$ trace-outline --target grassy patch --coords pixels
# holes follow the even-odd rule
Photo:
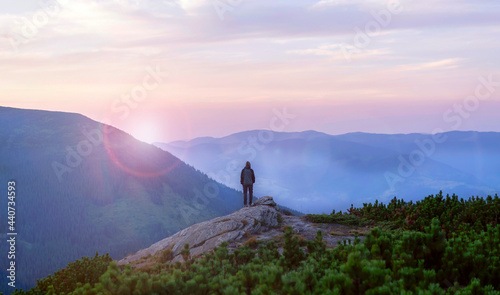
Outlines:
[[[352,215],[346,214],[334,214],[330,215],[322,214],[307,214],[306,217],[310,222],[317,223],[333,223],[345,225],[350,226],[362,226],[373,225],[373,221],[368,220],[364,218]]]
[[[135,274],[136,273],[140,273],[142,272],[146,273],[151,274],[153,269],[154,269],[157,264],[156,263],[151,261],[152,262],[149,262],[142,264],[138,267],[134,269]]]
[[[331,231],[330,234],[330,235],[335,236],[345,236],[346,234],[342,232],[335,231]]]
[[[378,221],[370,220],[365,218],[350,214],[337,214],[339,213],[330,215],[324,214],[310,214],[306,215],[307,220],[314,223],[331,223],[344,225],[357,228],[362,227],[364,228],[357,235],[364,235],[369,228],[379,227],[385,230],[396,230],[402,228],[394,222],[388,221]],[[336,233],[332,235],[337,235]]]
[[[151,253],[148,254],[144,256],[140,257],[139,261],[145,261],[152,257]]]
[[[254,236],[250,238],[246,241],[245,241],[243,245],[245,246],[247,245],[252,248],[256,248],[257,246],[260,242],[255,236]]]
[[[366,233],[362,231],[358,230],[351,230],[347,233],[350,235],[364,236]]]
[[[243,237],[246,238],[251,236],[252,235],[250,231],[246,230],[244,230],[244,234]]]
[[[170,249],[164,249],[160,251],[155,255],[155,260],[160,263],[165,263],[173,259],[173,254],[172,249],[168,248]]]

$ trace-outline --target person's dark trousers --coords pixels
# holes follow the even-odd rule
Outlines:
[[[252,205],[253,189],[253,185],[251,184],[249,185],[245,184],[243,185],[244,199],[244,204],[246,207],[247,203],[247,191],[249,191],[249,205]]]

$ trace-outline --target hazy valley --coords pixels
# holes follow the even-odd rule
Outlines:
[[[246,160],[250,160],[257,175],[255,194],[273,196],[277,202],[306,213],[329,213],[331,209],[341,210],[377,200],[386,202],[395,196],[409,200],[417,200],[441,190],[445,193],[455,193],[465,197],[493,195],[500,190],[500,148],[500,132],[449,132],[432,136],[428,134],[398,134],[394,135],[359,133],[353,133],[335,136],[313,131],[282,133],[263,130],[254,130],[235,134],[220,138],[199,138],[188,141],[155,144],[207,174],[214,179],[233,188],[239,188],[239,174]]]

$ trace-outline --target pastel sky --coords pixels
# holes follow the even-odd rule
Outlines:
[[[496,0],[212,0],[41,0],[4,1],[0,9],[0,105],[5,106],[81,113],[95,120],[109,123],[147,141],[168,141],[205,136],[218,137],[250,129],[274,129],[280,131],[315,130],[335,134],[358,131],[384,133],[436,132],[454,130],[500,131],[500,1]]]

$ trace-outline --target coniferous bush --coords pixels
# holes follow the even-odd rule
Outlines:
[[[500,294],[500,246],[500,229],[496,215],[498,198],[459,200],[455,197],[436,195],[414,204],[395,200],[387,206],[377,202],[358,209],[351,209],[347,216],[364,218],[369,221],[398,223],[404,230],[393,231],[378,227],[371,229],[363,239],[343,240],[334,248],[328,249],[323,240],[324,233],[318,232],[314,241],[307,241],[304,248],[290,226],[285,229],[283,248],[281,255],[275,242],[257,243],[254,250],[247,245],[236,249],[231,253],[226,242],[222,243],[212,251],[196,259],[189,257],[189,248],[182,253],[188,259],[184,262],[158,264],[148,271],[132,270],[130,266],[120,267],[115,262],[111,262],[95,284],[89,282],[77,284],[68,294],[259,294]],[[49,293],[56,291],[50,285]]]
[[[105,273],[108,268],[109,263],[112,261],[111,257],[107,254],[101,256],[96,252],[95,257],[82,257],[82,259],[68,264],[67,267],[58,271],[44,279],[37,281],[37,286],[26,292],[20,291],[12,294],[45,294],[49,293],[54,294],[69,293],[75,290],[78,286],[82,286],[86,284],[92,286],[99,281],[100,277]]]

